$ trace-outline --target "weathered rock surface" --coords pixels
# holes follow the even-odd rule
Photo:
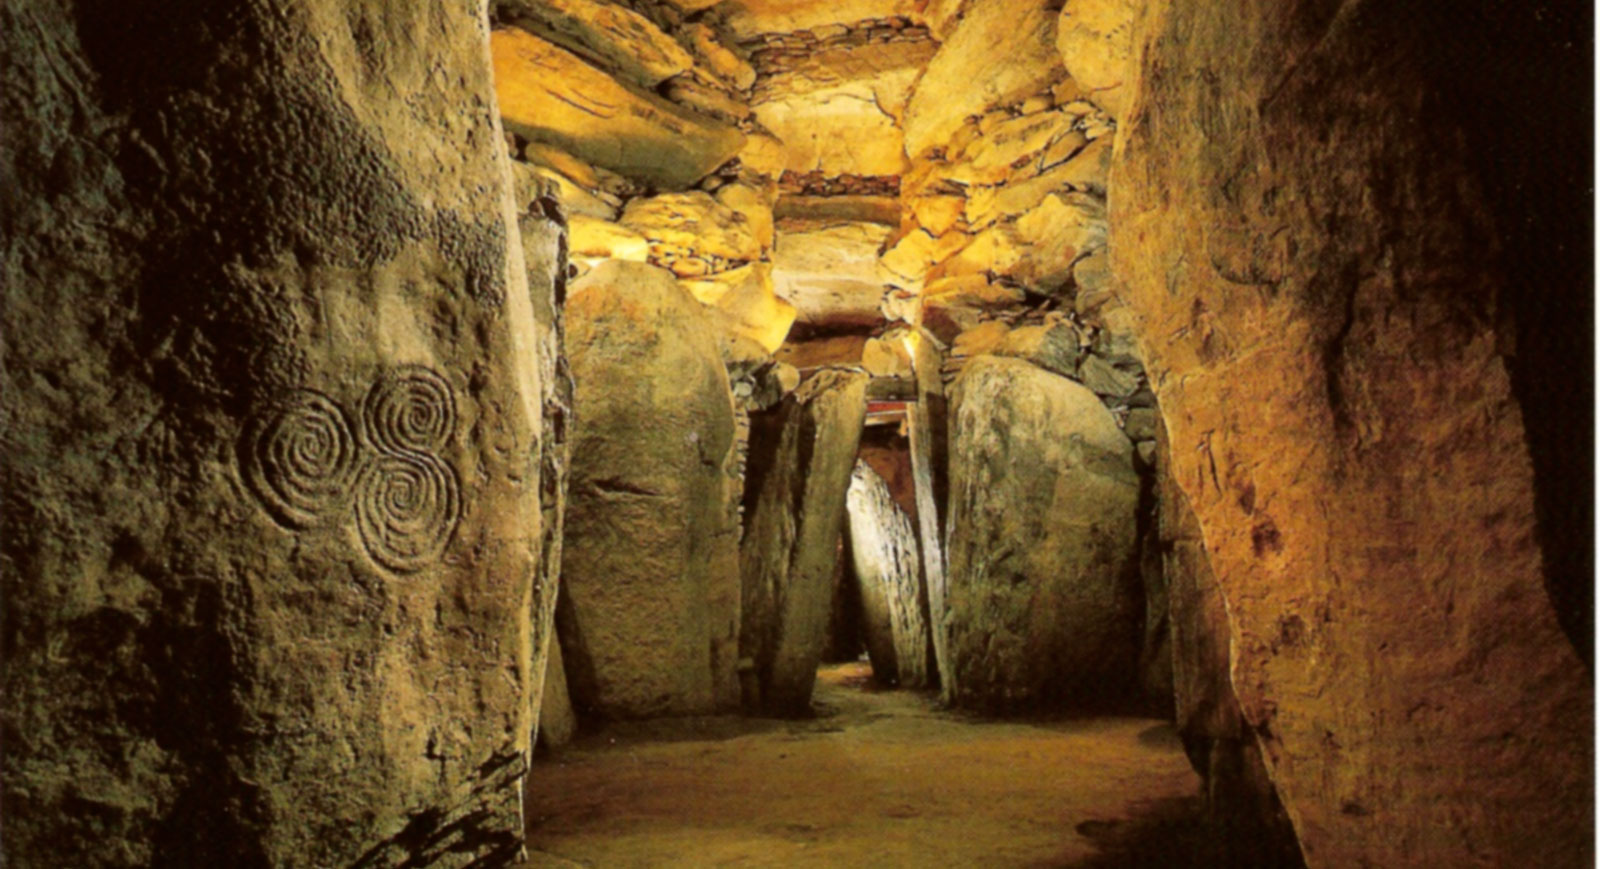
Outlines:
[[[763,469],[763,477],[750,479],[756,495],[747,523],[740,551],[743,597],[741,655],[753,659],[760,696],[746,701],[772,715],[806,714],[828,622],[838,541],[845,523],[846,494],[861,434],[868,377],[865,373],[830,369],[814,374],[781,402],[778,435],[766,444],[752,443],[751,467]]]
[[[682,277],[690,277],[723,271],[760,258],[762,245],[748,217],[705,192],[697,190],[633,199],[624,209],[620,223],[649,240],[652,247],[652,260]]]
[[[1457,48],[1395,7],[1332,10],[1309,3],[1204,4],[1157,1],[1145,11],[1141,79],[1121,132],[1111,189],[1113,267],[1142,322],[1146,362],[1171,433],[1173,470],[1199,518],[1229,620],[1234,688],[1311,865],[1585,865],[1593,861],[1592,680],[1559,627],[1544,591],[1525,429],[1503,358],[1502,273],[1459,131],[1434,97]]]
[[[988,356],[973,359],[955,382],[951,396],[947,622],[950,669],[941,673],[954,704],[993,711],[1094,706],[1126,686],[1138,661],[1138,581],[1135,542],[1138,487],[1130,445],[1098,398],[1080,385],[1016,359]]]
[[[991,107],[1007,105],[1046,88],[1065,74],[1055,45],[1057,12],[1042,0],[969,0],[963,6],[963,15],[927,66],[908,103],[904,118],[905,152],[913,158],[941,144],[972,115],[982,114]]]
[[[897,279],[879,261],[879,249],[892,231],[887,227],[871,223],[841,223],[807,231],[791,231],[780,234],[773,256],[775,290],[779,296],[796,306],[801,322],[850,322],[873,323],[881,320],[880,306],[885,286]]]
[[[637,180],[670,189],[688,187],[739,152],[744,145],[744,136],[738,129],[693,112],[617,80],[560,47],[515,27],[491,33],[495,91],[505,127],[533,141],[548,143],[598,165]]]
[[[539,356],[506,154],[495,118],[481,12],[465,5],[305,2],[288,7],[133,3],[93,11],[50,4],[8,5],[0,15],[6,130],[0,159],[8,190],[1,250],[4,401],[0,594],[4,602],[4,849],[8,866],[453,865],[510,860],[522,845],[519,792],[531,735],[546,589],[534,587],[541,553]]]
[[[1057,46],[1067,70],[1095,103],[1115,116],[1120,116],[1125,108],[1135,71],[1132,56],[1132,39],[1140,7],[1132,0],[1067,0],[1061,12],[1057,32]]]
[[[908,517],[896,504],[886,482],[864,461],[858,461],[853,472],[847,496],[848,524],[855,579],[862,603],[867,648],[875,676],[882,681],[907,687],[920,687],[929,683],[931,638],[926,618],[927,602],[914,527]]]
[[[669,273],[648,265],[614,260],[603,263],[574,284],[567,308],[570,361],[576,385],[562,595],[570,602],[571,617],[561,623],[572,700],[580,713],[612,718],[708,713],[735,702],[738,602],[737,515],[729,481],[737,475],[732,397],[714,326],[703,307],[678,286]]]
[[[623,5],[585,0],[497,0],[496,19],[517,26],[568,49],[595,59],[607,69],[644,88],[653,88],[663,81],[688,71],[694,66],[694,57],[676,41],[647,18]]]
[[[552,636],[550,640],[539,713],[538,744],[549,749],[558,749],[570,744],[577,732],[578,724],[570,699],[559,640]]]

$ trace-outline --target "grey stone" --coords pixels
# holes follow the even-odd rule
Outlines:
[[[861,595],[868,652],[875,672],[883,681],[907,687],[921,687],[929,683],[931,637],[926,618],[927,600],[914,528],[909,517],[895,503],[886,483],[865,461],[857,461],[846,500],[855,580]]]
[[[951,406],[948,624],[950,671],[941,674],[956,705],[995,711],[1093,706],[1131,683],[1138,657],[1138,570],[1136,534],[1139,487],[1130,444],[1100,402],[1085,387],[1016,359],[988,356],[972,359],[954,384]]]
[[[810,696],[826,636],[838,543],[845,519],[846,495],[864,420],[867,373],[858,370],[824,369],[807,379],[781,402],[777,437],[767,444],[751,444],[752,479],[759,469],[761,476],[741,546],[742,606],[741,654],[753,660],[760,697],[746,699],[748,704],[774,715],[803,715],[809,713]]]
[[[1095,354],[1090,354],[1083,357],[1078,366],[1078,381],[1098,395],[1122,399],[1129,397],[1138,389],[1139,383],[1137,374],[1115,367],[1103,357]]]

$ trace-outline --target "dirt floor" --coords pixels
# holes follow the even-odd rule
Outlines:
[[[1169,725],[1150,719],[1104,718],[1041,722],[983,721],[937,710],[930,695],[872,689],[865,663],[829,667],[818,673],[815,719],[789,722],[732,718],[679,719],[611,726],[536,762],[531,774],[527,805],[529,866],[802,867],[1176,867],[1205,865],[1197,792],[1200,785]]]

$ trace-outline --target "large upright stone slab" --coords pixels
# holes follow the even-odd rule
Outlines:
[[[1138,485],[1130,444],[1098,397],[1079,384],[1016,359],[982,355],[969,362],[955,382],[951,398],[948,629],[950,670],[943,674],[954,704],[991,711],[1094,707],[1125,691],[1137,665],[1139,625],[1136,532]]]
[[[8,5],[0,15],[6,130],[0,160],[8,191],[1,262],[4,399],[0,595],[4,600],[3,809],[8,866],[450,866],[511,861],[521,846],[520,793],[544,638],[535,578],[540,550],[540,364],[507,161],[493,104],[482,10],[469,4],[334,2],[169,5],[138,0],[88,11],[51,3]]]
[[[1171,434],[1173,471],[1198,516],[1229,620],[1233,685],[1311,866],[1585,865],[1594,862],[1592,677],[1560,628],[1545,589],[1528,433],[1505,356],[1512,351],[1506,305],[1519,295],[1562,294],[1496,260],[1496,244],[1520,231],[1485,211],[1482,190],[1506,169],[1470,151],[1471,132],[1456,123],[1487,103],[1476,89],[1441,98],[1460,65],[1490,49],[1522,69],[1527,59],[1476,16],[1438,16],[1439,27],[1418,28],[1409,5],[1331,8],[1312,2],[1201,3],[1154,0],[1133,40],[1143,68],[1120,130],[1110,184],[1113,270],[1140,322],[1147,369]],[[1504,118],[1485,113],[1481,122],[1499,134]]]
[[[575,381],[571,476],[563,557],[563,594],[569,603],[560,624],[572,699],[580,714],[619,718],[709,713],[735,702],[738,603],[737,514],[730,481],[738,475],[733,400],[715,326],[702,306],[664,270],[641,263],[608,260],[574,283],[567,308],[570,363]]]
[[[760,697],[746,699],[767,713],[783,715],[806,714],[828,624],[838,540],[845,522],[846,495],[861,435],[868,375],[859,371],[826,368],[805,381],[782,401],[777,438],[765,444],[752,444],[750,478],[758,490],[741,545],[742,605],[741,654],[753,660]]]
[[[860,593],[864,618],[862,626],[875,676],[881,681],[906,687],[923,687],[929,683],[931,638],[926,620],[927,601],[915,531],[909,517],[897,506],[886,482],[863,460],[856,463],[847,495],[848,526],[854,578]]]

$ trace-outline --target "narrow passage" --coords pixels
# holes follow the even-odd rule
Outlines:
[[[1151,718],[1105,718],[1041,721],[987,721],[938,709],[929,693],[874,688],[867,663],[825,666],[818,674],[813,720],[784,721],[726,717],[663,719],[609,726],[535,762],[528,791],[529,866],[950,867],[1205,866],[1197,792],[1200,786],[1170,725]]]

